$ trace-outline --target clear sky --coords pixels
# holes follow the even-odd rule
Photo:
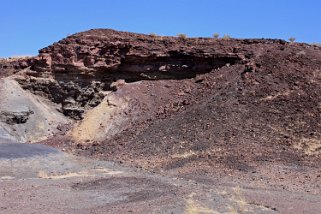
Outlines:
[[[298,41],[311,43],[316,42],[321,43],[321,0],[0,0],[0,57],[28,55],[36,55],[39,49],[47,46],[65,37],[70,34],[94,28],[110,28],[118,30],[145,33],[155,33],[161,35],[175,35],[179,33],[184,33],[191,37],[211,37],[212,33],[226,34],[236,38],[278,38],[287,39],[294,36]]]

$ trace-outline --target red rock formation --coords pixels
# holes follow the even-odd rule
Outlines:
[[[73,35],[41,50],[31,67],[31,71],[27,74],[31,77],[18,80],[25,88],[47,97],[57,103],[61,103],[63,112],[76,119],[81,119],[84,111],[89,107],[93,107],[99,104],[103,96],[99,91],[106,90],[114,90],[111,84],[120,79],[130,82],[141,80],[178,79],[193,78],[198,74],[207,73],[225,66],[232,66],[238,64],[243,64],[249,72],[255,65],[253,61],[256,56],[253,51],[259,48],[282,48],[286,43],[281,40],[248,40],[197,38],[184,39],[172,37],[153,36],[107,30],[92,30]],[[37,79],[37,77],[44,77],[53,81],[47,81],[43,79]]]

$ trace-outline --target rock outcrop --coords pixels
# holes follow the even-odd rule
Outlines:
[[[24,59],[0,60],[0,141],[5,142],[40,142],[69,152],[137,167],[170,176],[170,180],[177,185],[177,178],[200,193],[201,198],[212,191],[204,188],[208,185],[217,187],[217,183],[238,185],[242,183],[257,197],[256,191],[264,192],[256,204],[264,205],[264,212],[282,212],[275,203],[282,204],[274,199],[294,194],[299,207],[306,211],[301,199],[306,198],[309,202],[308,209],[317,212],[313,207],[321,192],[320,168],[321,160],[321,47],[307,44],[268,39],[230,39],[166,37],[151,35],[146,35],[98,29],[75,34],[41,50],[38,57]],[[239,189],[227,197],[238,204],[239,211],[244,211],[244,201],[252,202],[251,198],[242,199]],[[193,208],[201,208],[207,204],[197,200],[194,193],[183,198],[191,199]],[[138,193],[131,191],[126,197],[136,202],[137,194],[144,204],[153,205]],[[94,165],[104,174],[109,173],[100,167],[102,163],[93,161]],[[266,198],[266,189],[273,189],[273,194]],[[289,212],[289,201],[281,201]],[[174,193],[173,197],[179,196],[186,189]],[[95,189],[98,180],[91,175]],[[128,211],[128,206],[121,201],[120,205]],[[142,195],[151,196],[149,190]],[[165,194],[164,203],[170,200]],[[266,200],[274,201],[270,205]]]
[[[10,125],[18,124],[22,124],[26,123],[29,118],[30,115],[35,113],[29,110],[27,111],[16,112],[6,111],[1,111],[0,114],[0,121],[1,121]]]
[[[194,78],[198,74],[207,73],[225,66],[232,66],[240,63],[246,67],[244,73],[253,71],[254,66],[253,59],[257,56],[253,53],[253,49],[266,46],[277,48],[283,47],[285,42],[281,40],[232,40],[201,38],[193,38],[187,39],[137,34],[107,30],[91,30],[70,36],[50,46],[39,51],[39,56],[34,60],[25,76],[17,79],[23,88],[45,97],[62,106],[61,111],[66,115],[74,119],[81,120],[85,111],[98,105],[103,99],[106,92],[115,90],[115,82],[121,80],[128,83],[143,80],[179,79]]]
[[[35,63],[35,58],[33,57],[16,57],[12,58],[8,58],[4,59],[0,58],[0,78],[3,77],[9,76],[18,72],[31,66]]]
[[[75,34],[39,51],[39,55],[24,62],[9,62],[14,65],[20,64],[14,69],[25,68],[15,78],[22,88],[47,99],[59,106],[59,111],[69,118],[82,121],[68,133],[80,142],[99,141],[112,138],[125,130],[131,129],[134,133],[138,132],[137,123],[145,132],[144,138],[152,132],[143,128],[150,125],[155,120],[178,116],[177,121],[184,114],[186,118],[198,118],[201,122],[213,116],[224,129],[210,121],[206,122],[212,131],[209,138],[215,138],[211,134],[216,133],[216,139],[227,140],[226,136],[222,134],[230,135],[234,129],[234,135],[239,139],[249,135],[262,136],[260,140],[265,142],[271,139],[282,142],[289,142],[290,136],[299,143],[310,139],[314,142],[320,134],[319,118],[320,64],[320,47],[297,43],[288,43],[282,40],[264,39],[237,39],[183,38],[146,35],[99,29]],[[291,131],[283,129],[282,133],[276,133],[272,127],[269,132],[265,132],[272,123],[274,127],[291,127]],[[192,122],[191,126],[200,133],[206,133],[201,130],[202,123]],[[169,127],[181,125],[180,131],[186,129],[183,123],[175,124],[168,120]],[[121,139],[125,141],[142,142],[141,138]],[[194,109],[203,109],[198,113],[188,112]],[[237,127],[242,127],[242,131],[236,131]],[[166,125],[154,129],[164,129]],[[210,107],[214,112],[207,112]],[[113,146],[109,151],[119,147]],[[305,127],[301,124],[311,124]],[[134,136],[130,133],[125,136]]]
[[[62,110],[65,114],[78,119],[84,118],[80,125],[72,129],[72,136],[81,144],[89,144],[81,149],[96,154],[103,154],[108,158],[119,159],[147,167],[162,167],[169,168],[188,165],[180,162],[179,154],[191,153],[191,158],[198,157],[197,161],[193,159],[190,163],[200,162],[203,167],[212,164],[228,163],[219,158],[229,158],[240,163],[231,165],[245,171],[251,169],[247,164],[264,157],[268,159],[278,157],[280,161],[290,161],[299,155],[304,162],[304,155],[319,155],[321,130],[320,125],[320,82],[321,54],[320,47],[298,43],[288,43],[282,40],[262,39],[243,39],[180,38],[153,36],[105,30],[92,30],[71,36],[41,50],[38,58],[27,75],[19,82],[25,88],[46,97],[68,108]],[[236,154],[249,154],[242,157]],[[210,151],[220,151],[215,154]],[[102,142],[96,145],[95,141]],[[95,106],[99,107],[90,111]]]
[[[41,142],[81,154],[124,163],[151,170],[174,170],[185,175],[213,175],[243,177],[251,181],[265,177],[269,187],[280,182],[275,180],[275,174],[286,178],[286,183],[300,184],[297,188],[319,189],[320,182],[312,182],[307,186],[301,185],[306,179],[305,174],[295,169],[310,167],[308,181],[319,178],[319,166],[321,162],[321,47],[299,43],[288,43],[282,40],[264,39],[226,39],[161,37],[98,29],[75,34],[41,50],[37,57],[25,59],[0,61],[0,83],[0,137],[21,142]],[[293,185],[288,184],[287,188],[292,191]],[[274,166],[283,166],[282,170]]]
[[[218,42],[212,39],[199,38],[199,39],[183,39],[172,37],[161,37],[113,31],[114,30],[93,30],[73,35],[54,44],[44,49],[40,50],[39,60],[34,64],[34,70],[39,72],[66,73],[76,73],[80,74],[97,73],[101,72],[105,74],[107,73],[111,76],[122,77],[134,82],[137,79],[145,79],[178,78],[199,73],[204,73],[223,66],[228,63],[232,65],[242,60],[245,55],[230,50],[232,44],[226,47],[222,41]],[[216,43],[221,44],[218,49]]]

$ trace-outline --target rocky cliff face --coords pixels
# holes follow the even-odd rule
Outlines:
[[[281,49],[286,43],[281,40],[231,40],[200,38],[193,38],[189,39],[170,37],[152,36],[107,30],[91,30],[73,35],[41,50],[39,55],[32,64],[29,70],[23,78],[18,79],[19,83],[26,89],[46,97],[54,102],[62,105],[62,112],[74,119],[82,119],[84,111],[98,105],[105,96],[106,92],[116,90],[118,80],[122,80],[128,83],[143,80],[179,79],[193,78],[198,74],[207,73],[225,66],[232,66],[238,64],[244,65],[244,72],[251,72],[256,66],[254,60],[258,55],[254,54],[254,49],[267,47]]]
[[[135,80],[137,78],[142,79],[146,74],[145,78],[151,79],[160,78],[169,78],[174,77],[179,78],[180,74],[195,73],[202,73],[210,71],[214,68],[222,67],[227,63],[234,64],[243,59],[242,51],[234,51],[224,45],[224,41],[218,42],[211,39],[184,39],[169,37],[165,37],[151,36],[121,32],[110,30],[92,30],[82,33],[76,34],[46,48],[40,50],[40,58],[35,65],[34,69],[39,72],[43,72],[50,71],[54,73],[90,73],[94,72],[113,73],[119,76],[123,73],[126,73],[126,78]],[[216,44],[221,45],[218,49]]]

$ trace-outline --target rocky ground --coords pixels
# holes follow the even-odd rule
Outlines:
[[[0,106],[0,135],[5,141],[34,142],[48,145],[73,155],[58,152],[63,166],[73,163],[66,171],[50,163],[45,167],[37,162],[31,177],[26,174],[15,176],[4,170],[1,183],[8,188],[3,191],[4,207],[14,214],[13,201],[15,196],[6,193],[16,185],[16,191],[30,196],[32,187],[35,178],[40,185],[35,194],[36,200],[26,199],[18,207],[34,208],[24,203],[52,205],[50,212],[80,212],[80,206],[76,199],[58,209],[59,198],[74,194],[80,194],[84,201],[82,212],[103,213],[108,212],[161,213],[319,213],[321,209],[320,198],[321,186],[321,124],[321,48],[314,45],[286,42],[282,40],[260,39],[239,40],[235,39],[181,38],[137,34],[99,29],[73,35],[41,50],[38,57],[0,61],[0,93],[2,98]],[[94,170],[96,162],[107,166],[114,165],[114,170],[124,172],[124,176],[105,174]],[[0,153],[0,164],[9,164],[7,152]],[[52,194],[52,203],[41,197],[41,194]],[[6,142],[0,147],[2,151],[8,151],[10,143]],[[38,175],[35,171],[45,171],[45,176]],[[49,154],[40,157],[47,160]],[[80,158],[86,163],[79,165]],[[53,175],[48,175],[48,170],[53,171]],[[47,179],[55,175],[58,179]]]
[[[0,193],[0,213],[101,213],[196,213],[200,212],[221,213],[228,213],[239,209],[246,213],[274,213],[272,208],[246,201],[244,191],[241,187],[214,185],[209,186],[190,179],[182,179],[178,177],[161,175],[121,166],[115,163],[88,159],[65,154],[49,147],[36,144],[28,145],[0,140],[1,153],[0,164],[1,168],[0,179],[1,188]],[[292,202],[297,200],[293,195]],[[250,190],[256,192],[258,190]]]

